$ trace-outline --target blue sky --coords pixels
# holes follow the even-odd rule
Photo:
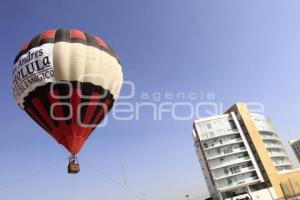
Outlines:
[[[296,0],[283,1],[275,0],[256,1],[244,0],[210,1],[206,0],[164,1],[157,0],[145,1],[132,0],[120,1],[113,0],[109,1],[16,1],[1,1],[0,12],[1,34],[0,40],[1,100],[0,181],[0,198],[10,200],[28,199],[35,200],[60,200],[73,199],[73,177],[66,173],[67,156],[65,151],[23,112],[18,108],[12,94],[11,83],[11,72],[14,58],[23,43],[38,33],[51,28],[78,28],[101,37],[113,47],[122,61],[125,79],[133,82],[136,88],[134,98],[121,102],[142,103],[141,94],[173,92],[173,94],[180,92],[186,94],[193,92],[198,94],[197,100],[187,99],[188,103],[195,105],[204,100],[199,94],[215,93],[215,98],[212,102],[222,104],[225,109],[237,101],[260,102],[265,106],[265,114],[272,119],[289,152],[288,139],[299,137],[300,127],[300,95],[299,91],[300,41],[300,2]],[[164,114],[162,120],[153,120],[151,110],[146,109],[141,111],[139,120],[121,121],[112,119],[110,114],[108,125],[95,131],[82,150],[80,155],[82,170],[75,178],[75,192],[76,200],[86,199],[93,200],[103,199],[110,200],[120,199],[127,200],[138,199],[136,194],[146,200],[184,199],[185,194],[197,197],[207,194],[206,186],[194,151],[191,133],[193,120],[175,121],[168,112]],[[183,117],[186,113],[185,109],[179,109],[177,113]],[[121,94],[126,95],[130,89],[125,87]],[[183,100],[174,98],[170,102],[175,103]],[[166,101],[162,100],[154,103],[158,105]]]

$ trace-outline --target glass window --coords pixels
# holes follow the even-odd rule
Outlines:
[[[233,152],[233,151],[232,147],[230,147],[226,149],[226,153],[230,153]]]
[[[232,174],[235,174],[240,172],[240,167],[238,166],[233,166],[235,167],[231,167],[230,170]]]
[[[236,129],[237,128],[233,120],[229,120],[230,127],[233,129]]]
[[[227,168],[224,168],[224,173],[226,174],[230,173],[229,172]]]
[[[210,131],[212,132],[209,132],[209,137],[214,137],[214,135],[215,137],[214,132]]]
[[[228,185],[231,185],[232,183],[232,179],[230,178],[228,178]]]
[[[209,129],[212,129],[212,127],[211,123],[207,122],[209,123],[206,123],[206,127]]]

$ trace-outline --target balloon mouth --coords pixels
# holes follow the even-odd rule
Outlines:
[[[75,174],[79,173],[80,169],[80,166],[78,160],[76,156],[76,154],[72,154],[69,158],[68,171],[69,174]]]

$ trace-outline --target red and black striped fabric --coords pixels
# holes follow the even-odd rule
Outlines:
[[[26,113],[53,137],[56,141],[64,146],[71,154],[77,154],[80,150],[86,140],[97,126],[111,109],[114,102],[113,94],[99,86],[96,86],[90,83],[71,82],[73,90],[69,92],[69,86],[66,84],[56,84],[51,92],[51,83],[38,87],[25,98],[24,109]],[[71,96],[68,98],[54,98],[61,96]],[[55,95],[51,95],[52,91]]]
[[[77,29],[52,29],[54,30],[49,30],[38,35],[33,38],[30,42],[26,42],[23,46],[21,50],[17,55],[15,58],[14,63],[16,63],[20,57],[28,52],[28,50],[46,43],[52,43],[64,41],[65,42],[77,43],[81,43],[86,45],[95,47],[108,53],[112,56],[114,57],[120,62],[113,49],[100,38],[96,36],[93,36],[85,32],[83,32]]]

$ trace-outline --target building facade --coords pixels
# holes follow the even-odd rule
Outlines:
[[[300,162],[300,139],[296,139],[298,140],[293,140],[289,141],[290,144],[299,162]]]
[[[282,173],[293,169],[293,165],[280,139],[273,126],[271,121],[267,118],[261,115],[251,113],[251,116],[255,123],[256,127],[257,128],[259,132],[270,157],[271,158],[274,165],[278,172],[278,173]]]
[[[294,172],[293,165],[286,152],[270,120],[261,115],[250,113],[244,103],[237,103],[222,115],[214,116],[196,120],[193,127],[193,135],[195,147],[210,195],[217,200],[230,199],[243,195],[249,196],[253,199],[272,200],[284,196],[280,180],[280,175],[286,177],[287,173]],[[300,170],[296,172],[300,174]]]

